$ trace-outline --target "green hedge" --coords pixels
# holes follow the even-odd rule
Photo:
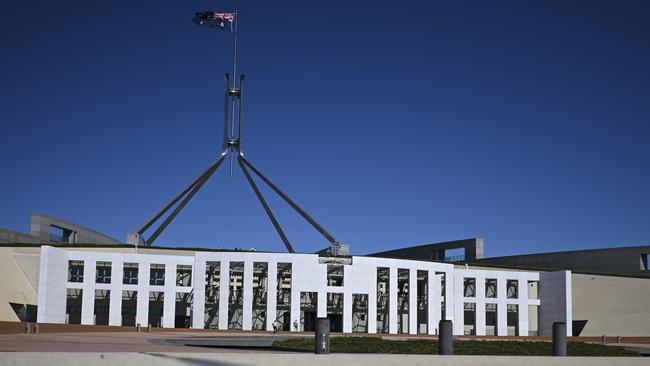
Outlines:
[[[404,354],[438,354],[437,341],[420,339],[412,340],[387,340],[377,337],[331,337],[330,351],[334,353],[381,353]],[[458,355],[504,355],[519,356],[523,355],[538,356],[548,356],[552,354],[552,346],[551,342],[529,341],[482,341],[464,340],[454,342],[454,353]],[[620,347],[608,346],[578,342],[569,342],[567,346],[568,356],[639,356],[637,352],[628,351]],[[281,350],[304,351],[314,352],[314,338],[304,338],[290,338],[273,343],[273,348]]]

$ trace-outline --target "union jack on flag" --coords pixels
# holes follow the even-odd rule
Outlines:
[[[193,22],[199,25],[206,25],[210,27],[228,31],[233,32],[233,24],[237,13],[219,12],[206,11],[202,12],[196,13],[193,19],[192,18]]]

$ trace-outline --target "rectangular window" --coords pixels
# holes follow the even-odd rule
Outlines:
[[[538,336],[539,334],[539,317],[538,306],[534,305],[528,305],[528,325],[529,329],[528,334],[530,336]]]
[[[389,333],[389,284],[390,272],[389,268],[379,267],[377,271],[377,333]]]
[[[409,318],[410,314],[409,297],[409,281],[410,273],[409,269],[398,269],[397,290],[397,312],[398,320],[397,318],[398,333],[409,333]]]
[[[109,318],[110,298],[110,290],[95,290],[94,309],[94,325],[108,325]]]
[[[138,263],[123,263],[123,284],[130,285],[138,285],[138,279],[139,267]]]
[[[518,280],[507,280],[507,298],[510,299],[518,299]]]
[[[497,309],[498,305],[496,304],[490,303],[485,305],[485,312],[486,334],[488,336],[494,336],[498,335]]]
[[[66,324],[81,324],[82,295],[84,292],[80,289],[67,289],[66,304],[66,318],[65,320]]]
[[[368,333],[368,294],[353,294],[352,299],[353,299],[352,314],[352,333]]]
[[[111,262],[99,261],[97,262],[96,263],[96,283],[100,283],[109,284],[111,281]]]
[[[476,279],[474,278],[464,278],[464,297],[475,297],[476,295]]]
[[[427,334],[428,324],[428,271],[418,270],[417,275],[417,332],[421,334]]]
[[[253,293],[252,316],[252,330],[266,330],[267,315],[267,308],[268,268],[268,263],[264,262],[254,262],[253,267]]]
[[[164,308],[164,292],[155,292],[149,292],[149,300],[148,323],[153,327],[162,327],[162,320]]]
[[[476,335],[476,303],[464,303],[464,335]]]
[[[122,326],[136,326],[137,297],[137,291],[122,291],[121,317],[122,318],[121,323]]]
[[[205,298],[204,329],[218,329],[219,308],[220,280],[221,275],[220,268],[220,262],[210,262],[206,262]]]
[[[150,285],[160,286],[164,286],[165,280],[165,265],[163,264],[151,264],[150,267]]]
[[[518,310],[518,304],[507,304],[507,336],[519,336],[518,315],[519,317]]]
[[[330,320],[330,330],[333,332],[343,332],[343,306],[344,298],[342,293],[327,293],[327,316]]]
[[[277,263],[277,275],[276,304],[276,317],[274,322],[276,330],[289,331],[291,328],[290,320],[291,298],[292,274],[292,263]]]
[[[83,282],[84,272],[84,261],[80,260],[68,260],[68,282],[72,282],[79,283]]]
[[[315,327],[317,310],[318,294],[317,292],[300,292],[300,331],[314,331]]]
[[[485,282],[485,297],[488,298],[497,298],[497,279],[486,279]]]
[[[244,272],[244,262],[230,262],[229,298],[228,329],[234,329],[241,330],[243,326],[243,294]]]
[[[344,265],[327,264],[327,286],[343,286],[344,274]]]
[[[174,328],[190,328],[190,312],[192,305],[192,293],[182,293],[178,292],[180,293],[176,293],[175,300],[175,319]]]
[[[177,265],[176,268],[176,285],[178,286],[187,287],[191,286],[191,282],[192,266],[190,265]]]

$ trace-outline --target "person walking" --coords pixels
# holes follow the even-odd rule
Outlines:
[[[298,327],[299,325],[297,320],[294,320],[293,325],[295,331],[298,331]]]

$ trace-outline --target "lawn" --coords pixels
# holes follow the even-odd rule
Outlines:
[[[331,353],[381,353],[404,354],[438,354],[437,340],[385,340],[378,337],[332,337],[330,347]],[[524,355],[537,356],[552,356],[552,346],[551,342],[529,341],[482,341],[464,340],[454,342],[454,351],[456,355],[499,355],[520,356]],[[567,347],[568,356],[639,356],[638,353],[616,347],[578,342],[568,342]],[[273,343],[273,348],[280,350],[305,351],[314,352],[314,337],[306,338],[291,338]]]

